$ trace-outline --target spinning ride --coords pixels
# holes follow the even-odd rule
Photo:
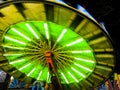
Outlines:
[[[115,53],[113,45],[110,37],[96,21],[90,18],[81,12],[67,5],[62,4],[55,2],[50,1],[30,0],[18,0],[16,1],[10,1],[0,4],[0,31],[1,45],[0,49],[1,53],[0,60],[0,64],[1,68],[11,75],[26,83],[32,83],[36,80],[44,81],[50,84],[57,80],[57,84],[61,89],[66,90],[73,90],[71,89],[77,90],[85,88],[91,88],[96,87],[107,80],[111,75],[114,69],[115,65]],[[52,77],[56,78],[52,81]]]

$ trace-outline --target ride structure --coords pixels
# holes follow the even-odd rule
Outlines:
[[[112,40],[108,34],[104,30],[100,24],[95,20],[90,18],[90,17],[76,9],[68,5],[59,3],[58,2],[38,0],[19,0],[15,1],[8,1],[0,4],[0,38],[1,42],[0,53],[0,67],[5,71],[19,80],[23,81],[27,84],[32,84],[36,80],[44,81],[48,83],[53,85],[53,89],[60,88],[60,90],[79,90],[97,87],[107,80],[112,74],[114,70],[115,64],[115,52]]]

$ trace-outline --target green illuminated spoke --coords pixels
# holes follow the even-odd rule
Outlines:
[[[10,62],[10,64],[21,63],[25,61],[25,59],[19,59],[21,60],[17,60]]]
[[[31,71],[26,75],[29,76],[37,69],[35,68],[33,68],[32,71]]]
[[[36,41],[32,40],[28,37],[15,28],[11,28],[11,30],[12,30],[20,36],[26,39],[27,40],[32,42],[39,46],[39,45]],[[33,30],[32,32],[34,32]],[[35,35],[36,35],[36,34],[35,33]],[[31,46],[32,46],[32,45],[31,44]]]
[[[76,63],[74,63],[74,64],[82,69],[84,69],[88,71],[92,72],[92,70],[81,65]]]
[[[41,47],[37,47],[40,46],[38,43],[35,45],[29,43],[28,42],[27,47],[32,48],[39,49]],[[36,45],[37,45],[38,46],[36,46]]]
[[[91,53],[93,51],[91,50],[81,50],[77,51],[70,51],[73,53]]]
[[[83,38],[81,38],[77,40],[70,43],[66,45],[68,47],[81,42],[83,41]]]
[[[83,41],[83,38],[79,38],[81,39],[78,39],[72,42],[67,44],[67,45],[60,47],[59,47],[53,51],[57,51],[66,47],[70,47],[71,46],[79,43]]]
[[[63,30],[57,40],[57,43],[56,41],[52,49],[54,49],[56,45],[62,38],[67,31],[67,29],[63,29]]]
[[[72,55],[64,53],[65,54],[60,53],[56,53],[56,56],[64,57],[69,59],[72,58]]]
[[[62,55],[60,56],[59,54],[58,58],[61,58],[62,62],[63,60],[67,61],[68,59],[68,62],[73,62],[70,60],[70,56],[68,55]]]
[[[51,44],[50,37],[50,33],[48,28],[48,24],[46,23],[44,23],[44,26],[46,37],[48,41],[49,48],[51,48]]]
[[[24,54],[3,54],[3,56],[19,56]]]
[[[29,59],[33,59],[36,58],[34,59],[40,58],[38,59],[45,57],[41,54],[33,54],[31,55],[32,54],[28,55]]]
[[[62,69],[60,70],[65,69],[66,69],[65,65],[64,65],[60,62],[60,58],[56,57],[56,61],[57,63],[56,64]]]
[[[18,69],[20,70],[20,71],[26,68],[32,64],[30,63],[29,63],[25,65]]]
[[[67,29],[64,29],[60,35],[57,40],[57,42],[59,42],[67,31]]]
[[[44,26],[46,37],[49,41],[50,38],[48,28],[48,24],[46,23],[44,23]]]
[[[74,75],[72,75],[69,71],[68,73],[77,83],[80,82],[76,79]]]
[[[19,35],[29,41],[31,41],[31,39],[20,32],[16,29],[15,28],[11,28],[11,30],[12,30]]]
[[[43,61],[45,61],[45,57],[44,56],[42,56],[35,59],[35,61],[39,61],[40,62],[40,64],[44,64],[44,62]],[[39,64],[39,63],[38,64]]]
[[[24,52],[19,52],[18,50],[18,53],[6,52],[8,53],[3,54],[3,56],[14,56],[27,55],[39,55],[43,56],[43,54],[41,55],[42,54],[38,54],[38,52],[33,52],[35,53],[29,52],[24,53],[26,52],[22,53]]]
[[[25,24],[26,26],[34,36],[38,39],[39,39],[39,37],[34,30],[30,24],[27,23]]]
[[[70,63],[73,63],[73,59],[78,60],[83,62],[87,62],[93,64],[95,63],[95,61],[87,59],[80,58],[74,57],[70,54],[70,55],[65,54],[67,53],[62,54],[64,53],[57,53],[56,57],[60,58],[59,59],[59,61],[63,61],[64,60]],[[63,50],[63,52],[64,52],[64,51]]]
[[[72,67],[71,68],[71,69],[84,78],[86,78],[86,76],[76,69]]]
[[[17,30],[18,29],[12,28],[10,29],[12,30],[22,37],[29,41],[33,42],[34,43],[39,46],[39,44],[32,39],[31,39]],[[30,46],[32,46],[31,44]],[[34,45],[34,47],[35,47],[35,46]]]
[[[29,56],[31,60],[37,60],[37,58],[41,58],[41,55],[37,54],[39,55],[35,55]]]
[[[50,79],[50,75],[48,71],[47,76],[47,80],[45,81],[49,82]]]
[[[81,58],[76,58],[76,57],[73,59],[77,60],[90,63],[96,63],[94,61]]]
[[[31,61],[32,64],[34,62],[37,61],[39,59],[40,60],[39,62],[43,60],[40,60],[42,58],[43,59],[43,56],[42,55],[41,56],[38,54],[38,55],[27,55],[27,56],[21,56],[21,57],[18,57],[20,59],[21,58],[21,59],[26,59],[26,58],[33,61]],[[16,59],[13,62],[18,60]],[[42,57],[41,57],[42,56]]]
[[[58,57],[57,58],[58,62],[62,62],[64,66],[65,65],[70,66],[70,64],[69,63],[64,61],[65,59],[66,58]],[[68,59],[67,59],[68,61],[70,60]]]
[[[74,54],[81,53],[92,53],[94,51],[90,50],[68,50],[64,51],[60,50],[62,51],[57,51],[57,53],[76,53]]]
[[[63,77],[66,83],[69,84],[69,83],[66,77],[62,71],[61,74]]]
[[[34,51],[32,50],[36,51],[40,51],[39,50],[27,48],[19,47],[14,46],[2,45],[4,48],[14,49],[21,50],[25,50]]]
[[[24,50],[25,48],[12,46],[2,45],[4,48],[15,49],[20,50]]]
[[[37,78],[37,80],[40,80],[40,78],[42,74],[42,70],[41,70]]]
[[[5,39],[12,41],[16,43],[22,44],[23,45],[27,45],[25,44],[27,43],[23,42],[20,41],[7,36],[5,36]]]
[[[60,59],[58,60],[67,64],[72,63],[73,63],[73,62],[69,55],[60,55],[62,56],[58,55],[57,58],[58,59]]]

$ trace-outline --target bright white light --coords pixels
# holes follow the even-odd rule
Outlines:
[[[84,38],[81,38],[77,40],[70,43],[66,45],[68,47],[78,43],[84,40],[82,39]]]
[[[10,78],[11,82],[14,78],[12,75]]]
[[[87,77],[81,73],[77,70],[75,68],[71,67],[71,69],[77,73],[84,78]]]
[[[46,37],[49,41],[50,36],[49,38],[48,26],[47,23],[44,23],[45,33],[46,33]]]
[[[12,46],[8,46],[4,45],[6,46],[3,45],[3,47],[13,49],[24,50],[26,48],[16,47]]]
[[[39,37],[35,32],[31,26],[27,23],[25,24],[27,27],[36,38],[39,39]]]
[[[12,64],[19,63],[25,61],[25,59],[20,59],[22,60],[17,60],[9,63]]]
[[[30,76],[35,70],[35,68],[33,69],[32,70],[27,76]]]
[[[66,4],[63,0],[56,0],[56,1],[61,3]]]
[[[104,22],[100,22],[101,25],[106,33],[109,35],[109,34],[105,26]]]
[[[91,63],[96,63],[94,61],[85,59],[79,58],[74,57],[76,58],[74,59],[81,61]]]
[[[69,72],[68,73],[78,84],[79,81]]]
[[[67,79],[63,73],[61,73],[67,84],[69,84],[68,80]]]
[[[18,56],[23,54],[4,54],[2,55],[5,56],[17,56],[18,55]]]
[[[20,41],[7,36],[5,36],[5,39],[7,39],[16,43],[17,43],[21,44],[26,45],[26,43]]]
[[[66,32],[68,30],[64,29],[57,40],[58,43],[62,38]]]
[[[79,4],[77,4],[77,9],[81,11],[83,13],[89,16],[91,19],[95,20],[91,14],[84,8]]]
[[[79,51],[72,51],[72,53],[91,53],[93,51],[89,50],[83,50]]]
[[[92,70],[83,66],[76,63],[74,63],[75,65],[79,67],[88,71],[92,72]]]
[[[39,80],[41,76],[42,72],[42,70],[41,70],[37,78],[37,80]]]
[[[22,70],[27,67],[31,65],[31,63],[28,64],[20,68],[19,70]]]
[[[49,75],[50,75],[48,71],[47,76],[47,81],[49,81]]]
[[[31,39],[26,36],[14,28],[11,28],[12,30],[24,38],[29,41],[31,41]]]

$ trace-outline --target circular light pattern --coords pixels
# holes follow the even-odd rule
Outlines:
[[[99,23],[83,13],[67,5],[51,1],[43,0],[42,1],[36,0],[18,0],[16,1],[9,1],[4,3],[0,3],[0,46],[1,44],[0,51],[0,67],[5,71],[19,80],[23,81],[27,84],[32,84],[36,80],[43,80],[51,83],[49,79],[48,66],[47,68],[46,63],[45,56],[46,52],[52,52],[52,58],[54,62],[60,81],[64,90],[80,90],[84,89],[87,90],[91,88],[96,87],[106,81],[110,77],[114,70],[115,64],[115,51],[110,36],[108,36]]]
[[[90,47],[86,41],[78,34],[69,29],[51,22],[27,21],[25,21],[11,26],[4,35],[3,38],[3,42],[2,47],[3,45],[4,54],[3,54],[7,59],[11,65],[12,65],[17,69],[28,76],[29,76],[38,80],[42,80],[48,82],[49,78],[49,73],[45,57],[46,52],[51,52],[53,55],[52,59],[57,69],[58,75],[60,77],[61,83],[68,83],[66,84],[77,82],[77,83],[86,78],[91,74],[94,69],[95,65],[95,61],[92,49]]]

